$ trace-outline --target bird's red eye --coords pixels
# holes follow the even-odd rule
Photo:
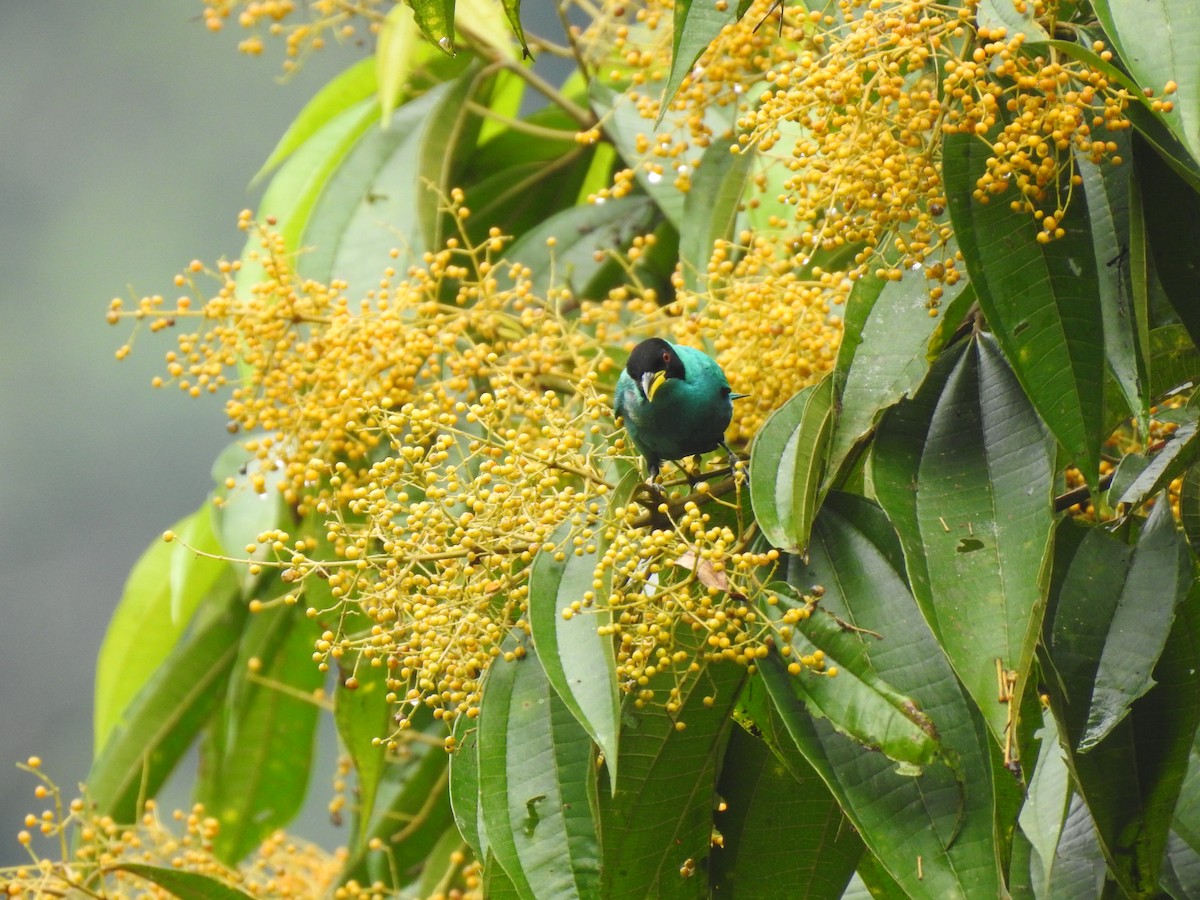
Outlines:
[[[670,354],[665,351],[662,355],[663,362],[668,365],[670,361]]]

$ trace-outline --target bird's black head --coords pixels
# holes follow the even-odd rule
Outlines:
[[[639,387],[647,400],[652,400],[655,392],[668,379],[673,378],[684,379],[686,375],[683,363],[674,349],[667,341],[659,338],[649,338],[636,346],[631,353],[627,362],[626,370],[630,377]]]

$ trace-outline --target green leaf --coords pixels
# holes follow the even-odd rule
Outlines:
[[[1077,551],[1071,556],[1058,587],[1047,649],[1071,702],[1066,731],[1071,746],[1084,753],[1097,745],[1128,713],[1133,702],[1153,687],[1151,672],[1166,643],[1176,611],[1192,584],[1190,561],[1185,542],[1175,529],[1169,503],[1161,496],[1136,545],[1131,547],[1099,528],[1087,529]]]
[[[448,787],[450,756],[442,747],[446,729],[427,706],[410,712],[410,725],[394,740],[394,749],[390,751],[377,789],[372,815],[359,811],[358,839],[339,877],[342,884],[354,879],[362,883],[381,881],[394,887],[397,874],[403,884],[405,874],[421,866],[439,843],[448,828],[454,832],[453,815]]]
[[[1151,381],[1150,389],[1152,398],[1160,398],[1181,387],[1200,383],[1200,353],[1184,326],[1175,324],[1152,329],[1149,335]]]
[[[1125,259],[1130,235],[1130,192],[1131,170],[1128,165],[1095,164],[1083,154],[1075,152],[1075,165],[1082,182],[1092,228],[1092,236],[1107,363],[1121,390],[1130,413],[1137,418],[1144,431],[1148,424],[1151,396],[1149,390],[1149,364],[1146,342],[1149,326],[1145,305],[1130,302],[1127,296]],[[1118,144],[1118,154],[1127,160],[1130,154],[1130,140],[1127,132],[1119,132],[1112,137]]]
[[[683,220],[680,230],[679,258],[686,291],[702,292],[710,285],[707,270],[716,243],[733,239],[734,230],[755,156],[748,147],[735,154],[728,145],[718,142],[707,148],[693,178],[691,188],[684,198]]]
[[[612,570],[607,568],[601,583],[596,585],[596,569],[610,541],[606,538],[610,517],[593,525],[595,552],[578,554],[572,550],[571,539],[578,529],[568,520],[550,538],[554,549],[543,548],[534,559],[529,580],[529,618],[532,637],[549,684],[602,751],[612,785],[617,784],[618,740],[620,724],[620,701],[612,636],[604,631],[613,618],[607,604],[612,582]],[[609,511],[623,509],[641,483],[639,471],[629,470],[609,497]],[[568,621],[563,615],[569,611],[574,613]],[[593,598],[590,604],[584,603],[588,594]]]
[[[522,58],[527,59],[532,59],[532,55],[527,44],[520,16],[520,0],[501,0],[502,7],[514,34],[518,39],[522,49]]]
[[[850,826],[833,796],[801,755],[793,750],[787,762],[775,756],[765,743],[740,728],[733,728],[724,759],[717,791],[724,800],[715,817],[716,829],[722,839],[713,853],[710,879],[714,896],[762,896],[769,883],[786,886],[790,897],[840,897],[862,853],[862,841]]]
[[[259,464],[238,442],[225,447],[212,466],[213,479],[219,485],[215,494],[220,503],[213,508],[212,526],[218,542],[225,555],[237,560],[264,561],[271,549],[260,543],[255,552],[247,553],[247,544],[257,543],[258,534],[282,526],[291,516],[277,487],[283,476],[283,469],[272,466],[264,473],[264,493],[257,493],[250,482]],[[260,576],[251,572],[249,566],[238,565],[234,570],[244,595],[249,595],[260,580]],[[232,479],[232,487],[224,487],[228,479]]]
[[[1168,128],[1188,149],[1193,159],[1200,160],[1200,105],[1195,101],[1200,89],[1200,74],[1195,63],[1200,54],[1200,21],[1190,0],[1162,0],[1136,5],[1110,0],[1094,0],[1093,7],[1109,38],[1119,54],[1121,61],[1139,87],[1153,90],[1155,96],[1162,96],[1167,82],[1176,81],[1179,93],[1171,98],[1175,104],[1174,112],[1160,115]]]
[[[720,763],[729,734],[730,714],[746,676],[746,668],[732,662],[699,664],[699,671],[657,673],[648,684],[660,698],[678,686],[679,712],[670,715],[659,700],[640,706],[634,698],[625,699],[621,737],[621,778],[614,793],[605,789],[602,776],[598,802],[598,817],[603,849],[600,895],[605,898],[707,897],[707,880],[703,876],[710,858],[714,799]],[[700,652],[700,637],[680,628],[674,642],[692,656]]]
[[[722,5],[704,0],[676,0],[674,7],[674,21],[671,68],[660,104],[659,123],[661,121],[687,75],[691,73],[696,62],[713,41],[719,36],[725,25],[735,23],[740,14],[727,4]]]
[[[759,668],[773,670],[764,674],[764,683],[779,707],[800,699],[815,718],[827,719],[834,730],[895,761],[904,774],[914,775],[937,760],[940,750],[936,728],[914,701],[885,682],[873,667],[862,635],[821,607],[808,610],[804,599],[787,584],[775,583],[767,586],[770,593],[758,608],[780,628],[780,643],[792,651],[787,655],[773,654],[760,661]],[[788,661],[812,656],[818,650],[823,653],[827,669],[836,670],[835,676],[803,671],[787,677]],[[810,613],[792,628],[781,627],[781,617],[790,610]],[[791,695],[775,699],[775,691],[782,688]]]
[[[376,92],[376,61],[366,57],[354,64],[319,89],[288,128],[266,161],[252,179],[251,184],[255,184],[285,161],[336,118],[349,109],[360,105]]]
[[[129,873],[159,886],[181,900],[253,900],[252,896],[218,879],[196,872],[145,864],[123,862],[105,869],[105,871],[119,871]]]
[[[868,274],[856,282],[846,303],[843,336],[835,366],[835,380],[840,389],[840,404],[831,446],[830,475],[836,474],[854,447],[873,430],[882,412],[901,399],[911,396],[924,378],[930,366],[930,343],[940,326],[957,327],[967,304],[975,302],[967,278],[960,278],[952,285],[943,285],[942,306],[937,316],[930,316],[930,289],[934,284],[918,272],[909,272],[899,282]]]
[[[1109,503],[1118,502],[1136,508],[1160,492],[1192,466],[1200,455],[1200,439],[1196,420],[1182,423],[1150,456],[1128,455],[1119,464],[1110,487]],[[1126,463],[1135,461],[1141,464],[1132,478],[1122,477]]]
[[[1170,303],[1195,343],[1200,340],[1200,307],[1197,303],[1200,268],[1190,238],[1200,227],[1200,196],[1155,152],[1143,141],[1134,144],[1134,163],[1141,197],[1146,245],[1156,273]]]
[[[463,716],[456,718],[454,733],[457,745],[449,760],[449,787],[451,806],[456,827],[471,848],[477,859],[491,859],[480,802],[479,762],[478,745],[479,733],[473,722]]]
[[[411,7],[403,3],[398,3],[388,12],[379,28],[375,56],[375,75],[382,127],[388,128],[392,114],[400,103],[418,61],[417,49],[420,44],[420,30]]]
[[[375,801],[387,763],[384,736],[391,731],[393,706],[386,701],[388,672],[387,666],[373,667],[364,657],[358,657],[358,667],[344,667],[345,659],[339,661],[339,678],[334,689],[334,722],[343,745],[353,764],[357,780],[357,800],[355,839],[352,843],[353,850],[360,852],[364,849],[367,838],[367,826],[373,817]],[[348,677],[356,678],[356,686],[352,689],[345,687]]]
[[[770,742],[793,741],[836,797],[878,863],[910,897],[998,897],[1003,882],[996,853],[1003,843],[1001,815],[1016,789],[1012,777],[1002,772],[995,778],[999,762],[981,718],[970,705],[935,638],[923,620],[905,584],[902,555],[893,530],[878,507],[863,498],[831,492],[816,523],[807,564],[793,558],[787,580],[798,587],[819,584],[826,589],[820,604],[861,632],[854,632],[877,676],[914,701],[938,730],[949,764],[929,766],[919,776],[901,775],[891,760],[836,732],[827,720],[813,719],[798,699],[777,707],[775,716],[753,718]]]
[[[532,645],[522,638],[516,659],[496,658],[488,667],[478,721],[480,806],[486,827],[488,847],[522,897],[595,897],[600,877],[600,844],[592,809],[596,788],[591,739],[552,688]]]
[[[975,15],[977,28],[1005,28],[1010,36],[1020,34],[1026,37],[1022,47],[1036,47],[1051,38],[1035,17],[1033,7],[1025,5],[1021,11],[1009,0],[980,0]]]
[[[318,710],[313,694],[325,680],[311,657],[321,630],[317,622],[307,617],[302,606],[270,606],[250,619],[245,627],[221,712],[222,722],[211,738],[196,789],[197,798],[222,825],[213,842],[214,853],[224,862],[235,863],[247,855],[270,833],[288,823],[302,807],[309,777]]]
[[[94,754],[98,754],[133,700],[183,636],[198,606],[220,607],[238,594],[238,586],[228,563],[201,554],[222,552],[212,532],[212,505],[206,502],[199,510],[176,523],[172,529],[180,539],[170,545],[157,538],[136,563],[126,583],[120,602],[112,615],[97,661],[94,701]]]
[[[750,498],[756,521],[770,544],[793,553],[802,553],[807,545],[813,520],[824,494],[822,485],[834,423],[833,379],[827,375],[821,382],[803,389],[772,414],[759,431],[751,448],[750,473]]]
[[[455,4],[454,0],[411,0],[411,5],[422,33],[435,45],[449,56],[455,55],[454,42],[454,18]]]
[[[247,614],[247,607],[236,595],[223,603],[200,608],[187,634],[180,640],[122,713],[94,761],[87,780],[88,793],[100,814],[112,816],[117,822],[133,822],[141,801],[154,796],[219,704],[234,661]]]
[[[1133,547],[1101,531],[1064,523],[1059,530],[1053,613],[1048,619],[1046,646],[1047,684],[1053,708],[1065,734],[1073,775],[1092,814],[1111,872],[1125,891],[1136,894],[1153,891],[1200,716],[1200,593],[1192,585],[1190,555],[1175,530],[1164,498]]]
[[[555,288],[570,287],[576,297],[599,299],[589,286],[600,272],[607,258],[597,261],[597,256],[624,249],[635,236],[646,233],[653,229],[658,214],[654,204],[645,197],[635,196],[608,200],[603,204],[575,206],[560,211],[526,233],[506,251],[506,257],[531,269],[532,292],[538,296],[547,296]]]
[[[425,250],[440,246],[442,225],[438,193],[449,194],[450,181],[455,177],[460,146],[472,146],[478,122],[466,102],[475,82],[473,69],[448,82],[437,85],[420,97],[396,109],[388,129],[375,128],[363,131],[326,180],[302,234],[301,243],[312,249],[298,261],[303,275],[325,282],[338,278],[347,281],[354,291],[376,284],[384,268],[418,261]],[[400,264],[392,261],[388,255],[393,248],[401,250]]]
[[[1089,218],[1085,203],[1074,203],[1062,223],[1066,235],[1043,244],[1035,240],[1038,227],[1028,214],[1011,210],[1007,193],[992,197],[986,205],[971,197],[992,146],[974,136],[946,136],[943,167],[952,224],[972,282],[988,323],[1036,411],[1083,472],[1089,484],[1097,484],[1104,419],[1103,396],[1105,358],[1100,294]]]
[[[1046,711],[1043,716],[1043,727],[1038,733],[1040,740],[1039,753],[1018,820],[1019,827],[1029,840],[1032,850],[1030,861],[1031,880],[1035,895],[1041,899],[1056,896],[1051,892],[1057,875],[1058,849],[1066,821],[1071,794],[1068,769],[1058,738],[1058,731],[1053,715]]]
[[[871,471],[876,493],[900,537],[914,594],[925,618],[967,690],[982,711],[998,744],[1004,745],[1007,726],[1017,713],[999,699],[998,668],[1015,675],[1014,697],[1022,697],[1032,663],[1045,600],[1043,571],[1051,547],[1053,466],[1038,418],[990,335],[980,334],[959,350],[941,357],[912,401],[892,408],[882,421],[876,439]]]

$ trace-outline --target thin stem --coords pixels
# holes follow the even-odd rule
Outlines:
[[[575,142],[575,132],[541,126],[522,120],[511,118],[498,113],[485,106],[474,101],[467,101],[466,108],[477,115],[499,122],[516,131],[558,142],[571,143]]]

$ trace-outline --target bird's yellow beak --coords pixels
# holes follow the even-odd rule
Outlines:
[[[653,401],[655,394],[666,381],[668,376],[665,371],[659,371],[655,372],[649,372],[643,375],[642,382],[643,389],[648,401]]]

